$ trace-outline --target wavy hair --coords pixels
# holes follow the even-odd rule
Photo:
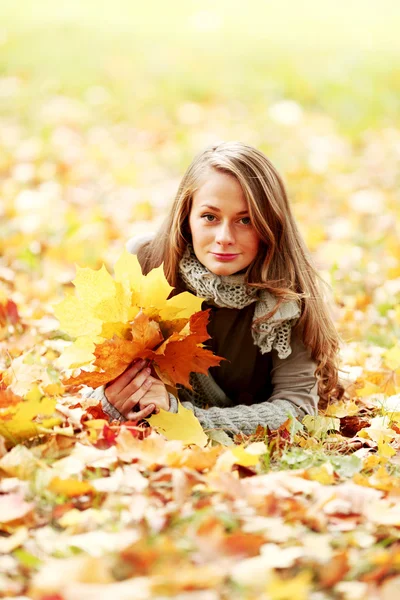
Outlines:
[[[247,268],[245,280],[249,286],[266,289],[278,299],[277,306],[263,318],[267,319],[276,312],[282,302],[296,299],[301,305],[301,315],[294,328],[300,330],[304,345],[310,349],[312,358],[317,364],[315,375],[318,381],[319,407],[324,409],[332,400],[343,398],[344,388],[338,377],[339,351],[341,340],[333,322],[330,305],[330,287],[319,275],[293,216],[283,180],[269,159],[259,150],[238,141],[232,141],[209,146],[195,157],[183,176],[169,214],[153,240],[143,245],[137,254],[145,274],[163,263],[165,275],[170,284],[178,289],[183,286],[179,276],[179,263],[190,240],[189,218],[194,194],[212,169],[234,176],[240,184],[246,199],[252,224],[260,239],[260,249],[255,260]],[[324,295],[323,285],[329,290],[328,295]]]

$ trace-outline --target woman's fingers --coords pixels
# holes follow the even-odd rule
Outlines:
[[[143,375],[142,373],[136,377],[134,382],[124,390],[124,397],[125,395],[125,391],[128,391],[128,387],[132,392],[126,399],[120,401],[115,405],[121,414],[125,415],[135,406],[140,402],[141,398],[145,395],[152,385],[152,381],[148,379],[148,373],[143,372]]]
[[[142,359],[140,359],[133,361],[135,362],[110,384],[107,386],[107,390],[109,390],[114,397],[118,396],[132,381],[145,365],[146,361]]]
[[[122,405],[126,400],[131,398],[135,392],[139,390],[146,380],[150,379],[150,372],[151,372],[150,368],[145,368],[138,373],[125,387],[119,394],[119,400]]]
[[[127,417],[129,420],[133,420],[135,421],[139,420],[148,416],[153,412],[156,407],[155,404],[150,404],[138,412],[134,412],[128,413]]]

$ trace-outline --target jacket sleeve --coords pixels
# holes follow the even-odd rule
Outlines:
[[[317,363],[311,359],[310,352],[304,345],[297,332],[292,332],[291,346],[293,351],[286,359],[279,359],[276,350],[272,350],[273,365],[271,376],[274,390],[268,400],[250,405],[239,405],[228,407],[218,407],[214,406],[206,409],[196,406],[196,399],[186,390],[179,390],[179,396],[184,406],[191,409],[199,420],[204,429],[222,429],[227,432],[233,434],[243,433],[249,435],[260,425],[264,427],[268,426],[271,430],[279,428],[289,417],[302,419],[306,414],[317,415],[319,398],[317,390],[318,383],[314,373]]]
[[[202,426],[205,430],[221,429],[230,434],[237,434],[241,432],[249,436],[260,425],[264,427],[268,426],[271,430],[277,429],[289,418],[295,418],[304,416],[291,402],[284,400],[266,401],[248,406],[246,405],[240,405],[229,407],[211,407],[206,409],[196,406],[193,401],[189,400],[188,395],[185,390],[185,395],[180,397],[183,406],[193,411]]]
[[[269,399],[270,403],[279,400],[285,400],[291,402],[295,408],[302,411],[304,416],[307,414],[314,416],[318,415],[318,405],[319,401],[318,390],[318,381],[315,375],[315,371],[318,363],[311,358],[311,351],[304,344],[298,331],[293,329],[290,342],[292,350],[291,354],[285,359],[280,359],[274,349],[272,352],[272,362],[271,379],[273,387],[273,391]]]

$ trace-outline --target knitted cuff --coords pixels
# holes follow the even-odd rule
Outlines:
[[[127,421],[127,419],[109,402],[104,394],[103,393],[103,398],[101,399],[101,403],[103,411],[113,420],[117,420],[121,422]]]
[[[170,404],[169,412],[174,413],[178,413],[178,401],[176,397],[170,392],[168,392],[169,396]]]
[[[112,420],[117,420],[122,422],[127,420],[108,400],[105,395],[105,387],[104,385],[94,389],[90,389],[83,391],[83,396],[89,398],[94,398],[100,402],[103,410]]]

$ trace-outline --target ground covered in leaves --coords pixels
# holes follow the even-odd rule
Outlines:
[[[386,116],[398,105],[397,80],[373,61],[361,64],[335,53],[344,81],[354,80],[352,68],[358,65],[360,88],[342,90],[332,74],[284,70],[283,53],[267,86],[266,66],[253,56],[249,39],[241,38],[248,51],[240,57],[220,56],[220,76],[212,80],[206,53],[200,76],[182,60],[182,72],[167,83],[163,74],[174,66],[175,47],[171,39],[161,52],[148,40],[149,51],[143,59],[133,52],[135,69],[111,36],[103,50],[104,68],[90,81],[92,61],[77,86],[71,85],[71,73],[57,67],[69,65],[70,55],[61,56],[52,76],[40,67],[54,55],[41,31],[32,29],[27,38],[32,48],[18,56],[13,35],[11,31],[0,30],[0,47],[14,70],[0,74],[0,298],[0,597],[45,600],[177,598],[181,600],[255,599],[266,600],[396,600],[400,590],[400,254],[399,209],[400,132],[378,113],[384,100]],[[166,438],[145,425],[110,423],[95,401],[65,391],[62,356],[73,341],[56,320],[54,306],[71,291],[77,265],[99,269],[104,261],[110,273],[129,235],[157,228],[190,160],[204,145],[217,139],[243,139],[264,151],[284,175],[295,216],[321,273],[333,287],[332,310],[342,339],[341,375],[346,387],[345,400],[300,423],[287,421],[278,432],[259,429],[249,438],[236,437],[233,447],[209,440],[206,446]],[[211,12],[197,12],[188,22],[189,38],[205,31],[219,31]],[[350,98],[363,109],[361,126],[354,130]],[[68,31],[55,27],[52,35],[68,49]],[[249,64],[262,72],[264,78],[251,79]],[[210,62],[216,47],[209,43]]]

